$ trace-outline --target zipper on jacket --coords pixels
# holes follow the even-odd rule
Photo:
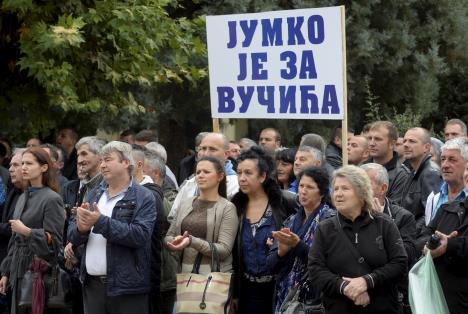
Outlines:
[[[358,233],[355,233],[355,244],[358,244]]]

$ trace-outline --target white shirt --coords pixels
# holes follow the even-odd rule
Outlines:
[[[91,230],[86,247],[86,267],[88,275],[97,276],[103,276],[107,275],[107,265],[106,250],[107,240],[100,234],[96,234],[92,232],[94,226]],[[109,217],[112,217],[113,210],[117,202],[123,198],[127,188],[115,196],[109,199],[107,189],[102,195],[99,200],[97,205],[102,215]]]

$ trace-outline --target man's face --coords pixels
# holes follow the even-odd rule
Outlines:
[[[315,166],[320,166],[321,162],[321,161],[315,159],[312,153],[307,151],[297,151],[295,158],[293,169],[295,176],[298,176],[301,171],[307,168]]]
[[[72,131],[69,129],[61,129],[58,134],[57,136],[56,143],[68,150],[68,149],[73,148],[76,143],[76,141],[72,135]]]
[[[209,156],[217,158],[223,161],[225,161],[228,155],[228,151],[224,147],[224,142],[222,137],[217,134],[207,134],[203,139],[200,144],[198,154],[198,158]]]
[[[90,149],[88,144],[83,144],[78,148],[77,153],[78,157],[77,158],[77,162],[82,171],[86,173],[89,176],[95,176],[99,170],[99,166],[101,161],[100,155],[93,153]]]
[[[369,148],[371,158],[383,158],[389,154],[389,152],[393,152],[394,147],[394,143],[390,140],[387,129],[383,127],[378,127],[380,128],[371,129],[368,134]]]
[[[20,154],[15,154],[12,158],[10,162],[9,172],[11,181],[14,186],[18,188],[22,188],[22,155]]]
[[[259,140],[259,144],[264,150],[268,151],[273,152],[278,148],[279,148],[279,143],[277,140],[276,136],[276,132],[272,130],[263,130],[260,135]]]
[[[112,152],[103,156],[100,165],[101,172],[105,181],[109,183],[110,181],[119,180],[123,179],[128,173],[128,169],[131,161],[126,160],[122,160],[120,153],[113,151]]]
[[[423,134],[421,130],[408,130],[404,137],[404,155],[405,159],[410,161],[419,160],[425,155],[429,153],[430,147],[429,143],[424,144],[422,140],[423,138]]]
[[[349,138],[347,147],[348,155],[348,160],[350,164],[354,165],[358,165],[368,159],[369,155],[369,151],[367,147],[367,140],[364,138],[360,136],[354,136]]]
[[[441,156],[441,168],[443,180],[450,185],[456,185],[462,182],[463,178],[464,170],[465,166],[465,162],[458,149],[446,149]]]
[[[449,124],[445,126],[444,133],[445,141],[455,138],[466,136],[466,134],[464,134],[460,125],[458,124]]]
[[[234,143],[230,143],[229,146],[229,157],[233,158],[236,161],[240,154],[240,146],[238,144]]]
[[[366,170],[366,172],[370,180],[374,196],[375,197],[379,199],[383,199],[385,197],[386,187],[378,183],[374,170]]]

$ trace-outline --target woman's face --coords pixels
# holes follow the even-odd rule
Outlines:
[[[332,196],[334,205],[339,212],[345,216],[350,216],[350,214],[356,213],[360,214],[362,209],[363,204],[363,200],[359,198],[350,182],[349,182],[347,178],[337,177],[334,183]]]
[[[47,171],[48,167],[48,165],[40,165],[34,155],[30,153],[24,153],[22,157],[22,174],[23,180],[27,180],[31,182],[41,182],[43,173]]]
[[[263,189],[262,183],[265,181],[266,174],[260,175],[259,172],[256,160],[247,159],[240,162],[237,168],[239,187],[243,193],[248,194],[254,193],[260,189]]]
[[[223,177],[223,173],[217,173],[217,172],[213,163],[204,159],[203,161],[198,162],[196,169],[196,174],[195,179],[199,189],[202,190],[218,189],[218,186],[221,181]]]
[[[277,160],[279,161],[276,161],[277,173],[277,178],[278,182],[280,182],[284,184],[288,184],[289,182],[289,177],[293,170],[293,163],[289,163],[281,160]]]
[[[322,196],[318,187],[316,183],[313,178],[309,177],[310,176],[303,175],[299,181],[298,190],[299,201],[305,209],[310,211],[314,210],[319,207],[322,200]]]

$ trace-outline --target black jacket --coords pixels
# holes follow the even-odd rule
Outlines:
[[[65,160],[64,165],[62,169],[62,175],[66,177],[69,180],[73,180],[78,179],[77,170],[77,150],[74,148],[70,154],[69,154]]]
[[[237,192],[232,199],[232,203],[236,206],[240,219],[239,228],[233,250],[233,263],[234,275],[233,294],[233,298],[239,298],[241,286],[241,281],[244,265],[242,251],[242,243],[241,239],[242,235],[242,223],[245,213],[245,208],[247,204],[247,196],[241,192]],[[277,231],[281,228],[286,218],[295,213],[295,211],[299,206],[296,194],[295,194],[288,191],[280,190],[279,187],[277,192],[269,194],[269,203],[272,208],[272,215]]]
[[[8,244],[10,240],[12,234],[10,225],[8,220],[12,219],[16,204],[20,196],[23,192],[22,190],[15,187],[12,187],[8,192],[6,202],[4,203],[1,215],[0,230],[0,264],[6,256],[8,252]]]
[[[431,160],[431,156],[427,155],[423,160],[419,168],[410,174],[405,184],[405,188],[403,192],[401,201],[400,203],[402,207],[414,214],[416,219],[418,219],[424,215],[427,198],[431,192],[437,193],[440,189],[441,179],[440,171],[432,166]]]
[[[196,154],[185,157],[181,160],[179,168],[179,176],[178,174],[179,186],[195,172],[196,160]]]
[[[327,163],[333,167],[335,169],[339,169],[342,165],[342,151],[340,147],[339,147],[335,144],[331,142],[327,146],[325,152],[326,159]]]
[[[398,154],[395,152],[393,152],[393,156],[391,160],[387,163],[383,165],[386,169],[388,173],[389,181],[389,186],[387,196],[390,200],[398,204],[400,204],[402,196],[404,192],[405,186],[406,181],[410,174],[410,170],[398,160]],[[374,162],[372,158],[368,162]]]
[[[396,226],[386,214],[375,214],[372,218],[368,213],[364,213],[352,222],[339,214],[333,218],[322,221],[316,230],[313,244],[309,254],[309,277],[312,281],[323,293],[323,304],[327,314],[366,313],[398,313],[397,285],[407,271],[407,257],[400,234]],[[365,275],[372,275],[372,283],[367,290],[370,297],[370,303],[367,307],[357,306],[348,298],[342,294],[343,277],[355,278]],[[360,259],[356,258],[349,243],[343,242],[349,240],[359,253]],[[363,261],[367,261],[367,267]]]
[[[168,224],[167,220],[164,215],[163,202],[163,191],[161,187],[155,184],[149,183],[142,185],[152,192],[155,198],[156,204],[156,219],[151,238],[151,296],[157,295],[160,291],[161,271],[161,253],[163,242],[163,240],[168,228]]]
[[[451,313],[468,313],[468,197],[463,202],[454,202],[442,205],[437,212],[434,218],[425,229],[421,238],[423,244],[428,240],[433,233],[437,230],[447,235],[454,231],[458,232],[457,236],[448,240],[447,250],[446,253],[439,257],[434,259],[434,264],[438,274],[450,312]]]
[[[400,233],[408,258],[408,265],[411,266],[416,260],[420,255],[416,250],[415,242],[417,234],[416,227],[416,223],[414,215],[410,212],[397,204],[386,199],[385,204],[384,213],[390,216],[396,225]]]

